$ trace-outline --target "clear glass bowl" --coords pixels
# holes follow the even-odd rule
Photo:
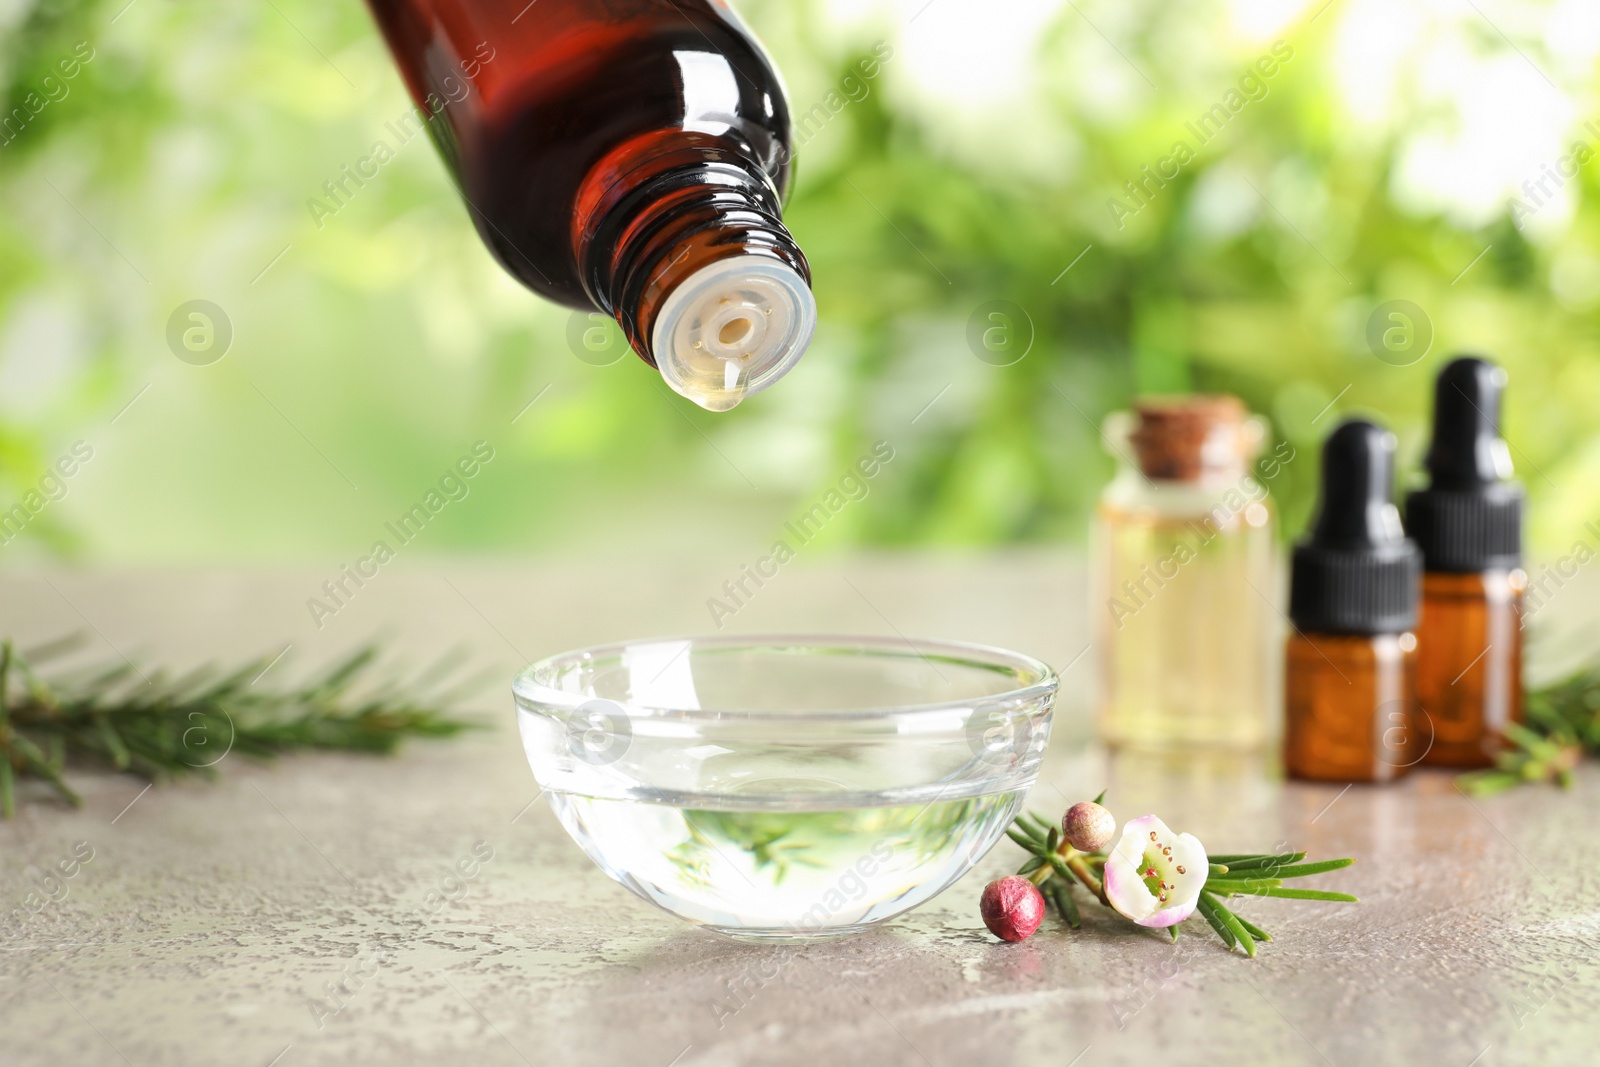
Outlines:
[[[868,929],[933,897],[971,868],[1000,838],[1033,783],[1048,739],[1057,678],[1049,666],[1023,655],[975,645],[871,638],[762,636],[657,640],[588,649],[546,659],[526,669],[513,684],[521,735],[533,771],[565,828],[597,865],[637,895],[690,922],[730,936],[757,939],[833,936]]]

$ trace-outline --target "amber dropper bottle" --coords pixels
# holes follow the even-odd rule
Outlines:
[[[1391,500],[1395,437],[1372,422],[1351,419],[1337,428],[1324,445],[1320,504],[1311,534],[1294,548],[1291,567],[1290,619],[1295,627],[1287,646],[1285,764],[1289,776],[1310,780],[1381,782],[1400,777],[1417,761],[1411,720],[1417,640],[1412,630],[1417,617],[1420,552],[1402,533],[1399,514]]]
[[[785,375],[809,345],[817,318],[806,259],[781,219],[792,172],[792,125],[783,85],[762,48],[722,0],[368,0],[417,106],[389,131],[407,139],[424,126],[432,135],[485,243],[508,271],[529,288],[571,307],[596,309],[616,318],[632,347],[677,392],[710,410],[726,410]]]
[[[1430,478],[1429,487],[1408,496],[1407,523],[1424,556],[1417,685],[1418,706],[1433,728],[1433,743],[1423,762],[1445,767],[1472,768],[1492,766],[1505,724],[1522,721],[1521,616],[1527,578],[1521,567],[1523,490],[1510,479],[1512,468],[1508,448],[1498,431],[1505,371],[1485,359],[1468,357],[1451,361],[1438,376],[1433,437],[1425,462]]]

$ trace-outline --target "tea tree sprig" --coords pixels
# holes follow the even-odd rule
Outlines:
[[[1097,902],[1141,925],[1165,929],[1175,943],[1182,924],[1196,912],[1231,951],[1236,948],[1254,959],[1259,943],[1273,940],[1270,935],[1223,903],[1228,898],[1255,896],[1352,903],[1358,899],[1347,893],[1285,887],[1284,881],[1328,873],[1353,865],[1351,858],[1306,862],[1306,852],[1207,855],[1199,842],[1187,834],[1173,835],[1159,819],[1148,815],[1128,823],[1116,848],[1106,849],[1115,833],[1115,820],[1099,805],[1105,794],[1093,801],[1073,806],[1058,826],[1031,812],[1019,813],[1006,834],[1030,855],[1014,875],[991,884],[985,892],[983,916],[991,930],[1008,941],[1030,937],[1046,905],[1052,907],[1071,930],[1081,927],[1081,916],[1072,892],[1075,885],[1086,890]]]
[[[410,682],[367,683],[379,653],[372,647],[364,648],[314,679],[282,688],[257,683],[279,657],[263,657],[227,671],[206,667],[176,677],[164,671],[142,672],[130,662],[65,673],[47,682],[8,640],[0,643],[0,817],[14,815],[16,782],[29,778],[44,779],[63,800],[77,807],[82,800],[65,779],[69,763],[118,769],[156,783],[191,775],[214,777],[217,764],[230,753],[261,761],[295,750],[324,749],[389,754],[406,738],[444,738],[473,727],[447,716],[437,708],[456,701],[477,683],[447,688],[460,657],[452,653]],[[68,642],[43,649],[36,659],[47,659],[68,649]]]
[[[1583,667],[1559,682],[1528,693],[1525,702],[1525,724],[1508,724],[1502,731],[1508,746],[1496,756],[1496,767],[1459,776],[1457,782],[1462,790],[1474,796],[1492,795],[1522,784],[1545,782],[1568,788],[1572,783],[1574,771],[1585,755],[1600,756],[1600,662]]]

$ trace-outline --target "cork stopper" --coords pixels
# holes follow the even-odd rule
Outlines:
[[[1151,480],[1194,482],[1239,476],[1257,444],[1245,404],[1233,395],[1164,396],[1139,397],[1134,404],[1136,424],[1130,436],[1141,471]]]

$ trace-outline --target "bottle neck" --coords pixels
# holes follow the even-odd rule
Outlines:
[[[810,284],[809,267],[802,251],[782,222],[780,193],[751,158],[717,138],[689,131],[674,130],[624,145],[591,170],[580,189],[572,231],[572,250],[585,289],[599,308],[617,319],[633,349],[652,366],[660,366],[656,325],[667,299],[688,279],[720,261],[746,256],[783,266]]]
[[[1176,490],[1220,491],[1237,486],[1251,479],[1251,462],[1258,452],[1265,435],[1265,424],[1245,412],[1242,405],[1230,397],[1198,397],[1161,405],[1141,400],[1134,411],[1113,412],[1102,422],[1102,438],[1108,450],[1120,459],[1118,481],[1150,487],[1170,487]],[[1213,415],[1214,408],[1222,408],[1223,417]]]

